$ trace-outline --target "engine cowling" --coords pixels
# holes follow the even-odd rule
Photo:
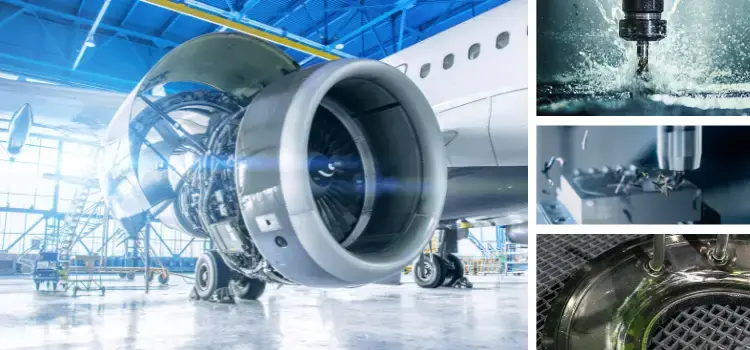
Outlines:
[[[440,218],[446,194],[447,174],[442,136],[433,110],[416,85],[398,70],[378,61],[357,59],[333,61],[301,69],[275,46],[240,34],[220,33],[195,38],[170,52],[151,70],[120,109],[105,138],[109,158],[102,172],[102,183],[117,217],[132,230],[138,229],[141,215],[161,216],[163,222],[197,237],[212,237],[228,265],[245,276],[324,287],[356,286],[378,281],[399,272],[424,248]],[[182,90],[161,98],[145,96],[155,87],[163,87],[178,81]]]

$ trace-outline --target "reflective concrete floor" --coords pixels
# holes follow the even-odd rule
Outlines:
[[[153,290],[147,295],[141,290],[107,290],[105,297],[95,293],[73,297],[60,293],[36,293],[31,279],[24,277],[0,277],[0,349],[335,349],[527,349],[527,290],[526,277],[473,277],[475,290],[445,289],[427,290],[410,283],[410,275],[403,278],[407,283],[400,286],[367,286],[353,289],[317,290],[304,287],[286,287],[276,290],[268,290],[258,302],[245,302],[237,304],[218,304],[188,300],[191,281],[173,275],[168,289]],[[128,282],[107,276],[103,284],[109,288],[120,286],[142,286],[143,281]]]

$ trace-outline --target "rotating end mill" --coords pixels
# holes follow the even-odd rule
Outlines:
[[[660,169],[670,171],[682,173],[699,169],[702,157],[702,126],[657,126],[657,151],[658,165]]]
[[[623,0],[622,10],[625,14],[625,18],[619,21],[619,36],[625,40],[637,42],[638,67],[638,76],[648,72],[648,56],[649,42],[663,40],[666,36],[667,22],[661,19],[661,14],[664,9],[664,0]]]

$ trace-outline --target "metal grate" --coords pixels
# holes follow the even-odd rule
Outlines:
[[[648,349],[658,350],[665,349],[727,349],[750,348],[750,308],[742,306],[735,306],[714,304],[712,305],[703,305],[684,310],[672,317],[666,319],[655,327],[649,340]]]
[[[641,237],[643,235],[569,235],[539,234],[537,238],[537,278],[536,296],[537,306],[536,310],[537,318],[536,328],[537,332],[537,348],[540,348],[541,334],[548,313],[554,300],[563,288],[568,279],[584,264],[623,242]]]

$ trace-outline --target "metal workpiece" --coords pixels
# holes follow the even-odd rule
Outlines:
[[[657,126],[657,155],[659,168],[663,170],[667,170],[679,172],[691,171],[700,168],[702,155],[702,126]]]
[[[553,224],[557,225],[562,224],[576,224],[572,216],[562,203],[557,200],[549,199],[540,200],[537,206],[537,224]]]
[[[683,179],[677,188],[665,183],[659,171],[618,166],[616,167],[592,168],[586,171],[575,170],[571,173],[566,173],[560,176],[560,188],[556,198],[568,211],[577,224],[669,224],[700,221],[702,213],[702,191],[691,182]]]
[[[669,344],[693,344],[692,340],[701,338],[702,348],[718,348],[713,345],[720,337],[725,348],[739,348],[742,340],[735,330],[718,329],[710,324],[722,324],[723,314],[713,314],[697,317],[695,322],[706,322],[705,326],[688,327],[683,331],[665,334],[696,308],[734,308],[747,305],[750,301],[750,237],[734,237],[730,239],[732,259],[722,265],[714,264],[706,254],[715,245],[716,235],[668,235],[666,239],[665,249],[666,263],[661,274],[655,276],[644,267],[653,253],[652,235],[621,244],[587,263],[585,269],[580,269],[570,278],[553,302],[546,317],[540,340],[542,349],[667,349]],[[708,336],[705,332],[721,337]]]

